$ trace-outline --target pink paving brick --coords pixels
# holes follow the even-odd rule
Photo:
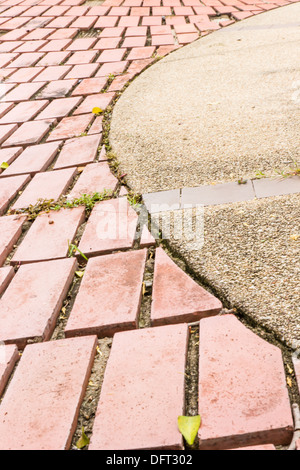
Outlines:
[[[29,17],[17,17],[15,18],[10,19],[6,22],[1,24],[1,30],[11,31],[17,28],[19,28],[29,22],[32,19]]]
[[[2,266],[5,260],[11,251],[12,251],[13,247],[22,233],[22,227],[26,220],[26,217],[22,216],[16,216],[6,216],[0,217],[0,266]]]
[[[75,17],[61,16],[63,17],[58,17],[54,19],[50,22],[48,23],[47,28],[65,28],[69,26],[73,23],[76,18]]]
[[[96,350],[96,337],[77,338],[30,345],[26,348],[1,406],[0,418],[2,423],[0,433],[1,442],[0,447],[4,449],[41,450],[62,450],[69,449],[76,426],[80,407],[88,382]]]
[[[34,41],[26,41],[20,46],[15,50],[15,52],[20,53],[31,52],[35,52],[37,51],[48,42],[44,40],[36,40]]]
[[[46,26],[53,18],[54,17],[47,17],[49,18],[41,17],[34,17],[36,18],[32,18],[25,26],[28,31],[33,30],[37,28],[41,28]]]
[[[73,66],[69,73],[67,74],[65,78],[68,79],[79,79],[88,78],[94,75],[97,70],[98,70],[99,66],[100,65],[96,63],[92,63],[90,64],[82,64]]]
[[[15,123],[21,123],[32,119],[41,111],[47,106],[49,100],[41,100],[39,101],[27,101],[19,103],[10,111],[6,115],[0,119],[0,124]]]
[[[4,147],[15,146],[21,146],[25,145],[38,144],[42,139],[49,131],[52,125],[55,124],[55,120],[49,120],[33,121],[23,123],[3,144]]]
[[[122,90],[125,85],[131,80],[132,80],[135,75],[135,74],[126,73],[126,74],[116,77],[111,84],[108,89],[109,92],[118,91]],[[139,38],[135,38],[133,39],[137,39]]]
[[[152,47],[148,46],[150,47],[141,47],[133,48],[130,52],[127,58],[129,60],[145,59],[150,58],[154,54],[155,48],[156,47]]]
[[[11,266],[8,266],[0,268],[0,296],[1,296],[7,287],[14,276],[15,273],[14,268],[10,267]],[[0,365],[1,363],[1,345],[0,347]]]
[[[18,48],[19,46],[23,44],[23,41],[6,41],[8,42],[1,43],[0,46],[0,53],[11,52]]]
[[[192,42],[198,39],[199,38],[199,34],[197,33],[187,33],[183,34],[177,34],[177,37],[179,44],[187,44]]]
[[[107,17],[100,17],[96,23],[95,22],[94,28],[100,28],[115,27],[119,18],[117,17],[111,17],[105,16]]]
[[[74,16],[80,17],[84,16],[87,11],[88,11],[89,7],[87,6],[74,6],[68,10],[67,11],[65,14],[65,15],[70,16]]]
[[[40,144],[35,146],[27,147],[22,153],[0,176],[3,177],[26,174],[30,174],[32,176],[36,173],[43,171],[47,169],[54,159],[59,149],[61,142],[55,142],[51,143]]]
[[[195,10],[196,15],[200,15],[204,14],[210,16],[214,16],[216,15],[215,11],[212,7],[206,6],[193,6],[194,12]]]
[[[1,88],[4,85],[3,80],[4,79],[5,79],[17,70],[16,68],[11,68],[7,69],[0,69],[0,79],[2,83],[1,84]],[[2,94],[4,93],[2,92],[1,92]]]
[[[76,84],[79,81],[75,79],[73,80],[62,80],[54,81],[50,83],[38,94],[38,98],[58,98],[65,97],[72,89]]]
[[[122,45],[122,47],[130,48],[135,47],[144,47],[146,44],[147,39],[145,35],[145,37],[140,36],[138,37],[126,37],[123,42]]]
[[[29,184],[14,204],[11,210],[18,210],[26,208],[33,204],[33,206],[40,200],[52,200],[57,201],[62,195],[66,193],[77,172],[77,169],[70,168],[72,169],[64,169],[54,172],[52,171],[39,173],[34,176]]]
[[[198,31],[194,24],[189,24],[191,23],[184,25],[176,25],[175,24],[174,29],[176,33],[177,34],[193,33],[197,32],[198,34]]]
[[[100,35],[100,38],[107,38],[118,37],[122,36],[125,30],[125,28],[123,27],[115,27],[111,28],[104,28]]]
[[[162,35],[166,34],[168,35],[172,34],[172,31],[170,26],[168,25],[164,25],[160,26],[151,26],[150,29],[151,36],[156,35]]]
[[[43,69],[43,67],[31,67],[27,68],[23,68],[15,69],[16,71],[10,77],[6,79],[6,82],[10,83],[11,82],[16,83],[29,82],[35,78]]]
[[[102,130],[103,117],[101,116],[97,116],[93,122],[91,126],[88,131],[88,135],[98,134],[102,133],[103,128]]]
[[[86,166],[74,187],[71,191],[69,197],[72,198],[78,198],[84,194],[88,194],[101,193],[105,191],[113,193],[116,189],[118,182],[117,178],[112,174],[108,165],[105,161],[101,163],[97,163],[89,164]]]
[[[174,7],[175,16],[186,16],[193,15],[194,13],[194,12],[192,8],[193,7],[188,7],[178,6]]]
[[[107,83],[107,77],[95,77],[97,78],[93,78],[83,79],[79,84],[74,90],[71,95],[79,95],[79,96],[91,94],[96,94],[100,93]]]
[[[8,32],[1,36],[1,40],[4,41],[15,41],[21,39],[25,36],[26,36],[28,32],[26,28],[19,28]]]
[[[152,63],[154,59],[143,59],[145,60],[140,60],[132,61],[127,71],[129,73],[133,75],[139,74],[141,72]]]
[[[46,45],[39,50],[42,52],[57,52],[67,48],[72,42],[72,40],[70,39],[62,39],[58,40],[52,40],[47,43],[47,45]]]
[[[128,64],[128,61],[119,61],[121,62],[117,62],[107,63],[103,64],[96,74],[96,77],[107,77],[112,74],[112,75],[116,75],[120,74],[124,72]]]
[[[121,38],[119,37],[115,37],[113,38],[102,38],[94,45],[94,49],[101,50],[110,49],[114,49],[118,47],[121,41]]]
[[[263,340],[246,328],[232,315],[226,315],[200,320],[199,391],[199,408],[202,419],[202,424],[199,431],[200,443],[200,449],[208,449],[212,450],[264,444],[269,443],[276,445],[289,445],[293,435],[293,423],[281,352],[279,349]]]
[[[44,13],[44,16],[48,16],[59,17],[63,15],[65,15],[63,14],[71,8],[68,6],[53,6],[52,8],[48,9],[46,13]]]
[[[90,95],[84,99],[84,101],[80,105],[75,111],[72,115],[78,115],[86,113],[91,113],[93,108],[95,107],[99,107],[100,109],[105,110],[111,103],[115,96],[116,95],[112,92],[108,92],[110,93],[102,93]]]
[[[93,114],[83,114],[83,115],[67,117],[63,118],[56,128],[52,132],[48,137],[47,141],[51,141],[70,138],[78,136],[83,133],[91,122],[93,118]]]
[[[92,136],[85,136],[78,138],[67,140],[64,145],[54,166],[54,170],[64,168],[81,166],[95,161],[97,155],[97,151],[100,144],[101,137],[98,135],[94,135]]]
[[[109,6],[92,6],[90,10],[87,12],[86,16],[90,16],[88,15],[95,16],[104,16],[107,12],[109,10]]]
[[[133,16],[149,16],[150,14],[150,8],[148,7],[132,7],[131,10],[130,15]]]
[[[170,35],[158,35],[152,36],[152,40],[151,41],[152,45],[156,46],[167,45],[171,45],[175,44],[175,41],[173,36],[172,34]]]
[[[33,53],[24,53],[20,55],[12,62],[11,62],[10,66],[13,67],[19,68],[20,67],[30,67],[34,65],[37,61],[43,57],[43,53],[39,52],[35,52]]]
[[[137,27],[139,23],[140,18],[137,16],[133,17],[129,16],[125,17],[127,16],[123,17],[121,17],[119,22],[118,25],[118,26],[127,27]]]
[[[162,19],[159,17],[146,16],[142,18],[142,25],[144,26],[161,25],[162,23]]]
[[[18,102],[25,101],[31,99],[45,84],[45,82],[40,82],[36,83],[21,83],[6,95],[6,99],[7,101]]]
[[[100,55],[97,60],[97,62],[103,63],[112,62],[117,62],[122,61],[127,51],[126,49],[120,48],[122,49],[110,50],[104,50]]]
[[[187,325],[176,325],[157,328],[153,328],[117,333],[114,338],[111,353],[106,370],[95,420],[89,450],[169,449],[178,450],[183,449],[182,437],[177,428],[177,418],[184,413],[184,386],[185,362],[187,343]],[[132,422],[134,411],[134,425],[130,426],[130,432],[127,424]]]
[[[1,144],[17,129],[17,125],[15,124],[9,124],[7,125],[0,125],[0,144]]]
[[[125,16],[129,14],[129,7],[112,7],[108,14],[108,16]]]
[[[38,76],[33,79],[33,82],[49,82],[51,81],[63,79],[71,69],[71,66],[65,65],[64,66],[60,65],[62,66],[50,66],[45,68]]]
[[[10,147],[12,148],[1,149],[0,152],[0,159],[1,163],[6,162],[4,163],[8,163],[8,165],[11,165],[14,160],[18,157],[23,150],[23,148],[21,147]],[[3,171],[2,169],[0,173],[4,172]]]
[[[73,53],[71,57],[67,60],[67,65],[71,65],[88,64],[92,62],[95,58],[97,54],[97,51],[79,51],[74,53]]]
[[[88,30],[92,28],[96,22],[98,18],[97,16],[88,16],[90,17],[85,16],[84,17],[80,17],[75,20],[72,24],[72,28],[78,28],[81,30]]]
[[[128,203],[126,198],[118,198],[100,202],[95,206],[87,223],[86,228],[79,245],[79,249],[87,256],[94,256],[111,252],[120,249],[131,248],[134,244],[136,228],[138,217],[136,213]]]
[[[41,341],[45,341],[49,340],[55,326],[57,318],[73,278],[77,265],[76,259],[65,258],[67,259],[49,261],[25,265],[20,267],[9,286],[0,300],[1,315],[0,322],[0,336],[1,340],[8,344],[13,342],[22,350],[25,346],[29,339],[37,338]]]
[[[3,392],[16,363],[19,359],[19,355],[17,347],[14,345],[0,345],[0,399]],[[0,276],[1,278],[1,273]]]
[[[73,41],[72,42],[67,48],[67,50],[74,51],[84,51],[89,49],[93,47],[93,45],[97,42],[97,38],[80,38]]]
[[[155,239],[149,231],[147,227],[145,225],[142,230],[142,232],[140,242],[140,247],[142,248],[146,248],[152,246],[153,246],[156,244],[156,240]]]
[[[66,337],[89,334],[96,334],[100,337],[113,336],[117,331],[121,331],[138,328],[138,323],[142,294],[142,284],[147,254],[147,250],[140,250],[93,258],[88,261],[83,280],[65,330]],[[97,308],[100,302],[102,309]]]
[[[0,116],[1,118],[9,111],[13,108],[14,104],[12,103],[7,103],[3,102],[1,103],[0,104]]]
[[[37,65],[42,66],[52,66],[59,65],[63,62],[71,55],[71,51],[60,51],[58,52],[50,52],[45,55],[38,63]]]
[[[54,118],[58,119],[66,116],[81,102],[81,97],[70,97],[68,98],[54,99],[38,116],[35,120]]]
[[[139,26],[135,27],[127,27],[126,30],[125,37],[146,36],[147,34],[147,27],[145,26]]]
[[[63,209],[59,211],[52,211],[48,214],[44,213],[39,215],[35,220],[12,259],[11,264],[21,264],[45,260],[57,259],[66,257],[68,253],[68,242],[72,243],[74,239],[79,226],[84,222],[85,216],[85,209],[81,207],[70,209]]]
[[[159,325],[171,323],[186,322],[193,322],[210,315],[215,315],[220,312],[222,305],[220,301],[200,286],[181,270],[160,247],[156,251],[152,300],[151,317],[153,325]]]
[[[171,16],[166,18],[166,24],[169,25],[182,24],[186,24],[186,21],[184,16]]]
[[[3,215],[11,201],[16,197],[19,191],[24,187],[26,183],[28,183],[30,179],[30,175],[25,175],[23,176],[14,176],[7,178],[1,179],[0,190],[0,215]]]

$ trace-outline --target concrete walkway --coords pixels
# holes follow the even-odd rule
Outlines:
[[[280,344],[270,344],[264,332],[253,331],[227,310],[213,293],[191,277],[150,237],[146,225],[140,232],[138,215],[125,196],[124,175],[111,173],[102,139],[102,124],[109,125],[107,119],[114,101],[125,84],[160,56],[228,24],[286,4],[283,0],[255,4],[248,1],[187,0],[107,0],[101,5],[80,0],[0,0],[0,62],[1,66],[0,145],[0,449],[53,449],[88,448],[92,450],[183,449],[188,448],[177,426],[178,415],[199,415],[203,418],[194,449],[232,449],[252,446],[272,450],[290,445],[295,427],[291,405],[299,402],[300,367],[298,358]],[[292,448],[300,448],[300,443],[293,442]]]

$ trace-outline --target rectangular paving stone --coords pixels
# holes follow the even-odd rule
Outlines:
[[[74,28],[78,28],[81,30],[88,30],[92,28],[98,19],[98,17],[96,16],[85,16],[81,17],[78,17],[72,24],[72,29]]]
[[[58,151],[62,141],[56,141],[58,142],[39,144],[39,145],[27,147],[17,159],[1,174],[1,178],[14,175],[30,174],[32,176],[36,173],[43,171],[47,169],[54,159]]]
[[[97,42],[97,38],[78,38],[80,39],[75,39],[67,48],[67,50],[74,51],[84,51],[92,48],[95,43]]]
[[[14,276],[15,273],[14,268],[10,267],[11,266],[8,266],[0,268],[0,296],[1,296],[7,287]],[[0,344],[0,368],[1,366],[1,346]],[[1,394],[1,390],[0,391],[0,396]],[[1,372],[0,375],[1,377]]]
[[[88,194],[101,193],[105,191],[113,193],[115,191],[118,184],[118,180],[111,172],[109,166],[105,161],[100,163],[96,163],[88,164],[83,171],[79,178],[74,187],[71,191],[69,197],[72,198],[78,198],[84,194]]]
[[[54,329],[62,305],[72,281],[77,265],[75,258],[66,258],[66,259],[42,262],[21,266],[3,295],[0,300],[1,317],[0,318],[0,340],[7,344],[12,343],[16,344],[21,350],[25,347],[29,339],[37,338],[41,341],[45,341],[49,340]]]
[[[16,345],[0,345],[0,398],[5,388],[7,383],[16,363],[19,359],[19,354]]]
[[[14,216],[6,216],[0,217],[0,266],[2,266],[10,252],[12,251],[13,247],[19,238],[22,232],[22,228],[26,220],[26,216],[18,216],[12,215]]]
[[[67,140],[64,145],[54,166],[54,170],[63,168],[72,167],[82,166],[95,161],[101,137],[98,135],[94,135],[92,136],[85,136],[78,138]]]
[[[37,83],[22,83],[20,84],[6,95],[6,100],[8,101],[15,102],[15,103],[29,100],[47,83],[45,82],[39,82]]]
[[[96,352],[97,338],[93,336],[89,337],[66,339],[27,346],[1,405],[0,417],[1,423],[0,437],[1,441],[0,447],[4,449],[25,450],[65,450],[69,449],[77,424],[80,406],[84,396]]]
[[[49,52],[39,61],[37,65],[42,66],[57,66],[61,64],[63,62],[71,55],[71,51],[60,51],[56,52]]]
[[[4,147],[14,146],[18,146],[34,144],[38,144],[42,139],[49,131],[50,129],[56,122],[54,119],[47,119],[49,120],[32,121],[26,122],[21,125],[3,144]]]
[[[95,334],[99,337],[113,336],[117,331],[121,331],[138,328],[138,323],[142,294],[142,285],[147,255],[147,250],[139,250],[92,258],[88,262],[79,291],[65,330],[66,337],[89,334]],[[101,309],[98,308],[101,303]]]
[[[113,100],[115,96],[115,92],[110,92],[106,93],[103,93],[95,94],[87,96],[84,100],[74,112],[73,115],[78,115],[86,113],[91,113],[93,108],[98,107],[102,110],[104,110],[110,105]]]
[[[205,450],[214,450],[264,444],[287,445],[291,442],[293,434],[293,421],[287,388],[281,350],[261,339],[243,325],[231,314],[200,320],[199,388],[199,408],[202,419],[202,424],[199,431],[200,449]]]
[[[21,123],[32,119],[41,111],[46,107],[49,102],[48,100],[42,100],[38,101],[27,101],[19,103],[10,111],[6,115],[0,119],[0,124],[15,123]]]
[[[98,68],[99,68],[99,64],[95,63],[91,63],[89,64],[81,64],[73,66],[66,76],[65,78],[68,79],[81,79],[88,78],[94,75]]]
[[[97,54],[97,51],[77,51],[79,52],[74,52],[71,57],[67,60],[67,65],[73,65],[88,64],[94,61],[95,58]]]
[[[54,99],[36,118],[36,120],[44,119],[57,118],[57,119],[62,118],[70,114],[73,109],[81,102],[82,98],[80,97],[67,97],[69,98]]]
[[[16,131],[18,127],[17,124],[9,124],[5,125],[0,125],[0,144],[1,144],[10,136]]]
[[[84,114],[77,116],[66,117],[62,119],[58,125],[51,133],[47,139],[47,141],[50,141],[71,138],[77,136],[84,132],[93,119],[93,114],[91,113],[89,114]]]
[[[173,210],[178,210],[180,207],[180,189],[175,190],[161,191],[153,193],[143,194],[143,199],[147,209],[151,213],[156,213],[164,211]]]
[[[121,41],[121,38],[119,37],[115,37],[113,38],[102,38],[94,45],[94,49],[101,50],[110,49],[114,49],[118,47]]]
[[[153,46],[148,46],[144,47],[137,47],[132,49],[129,54],[127,58],[129,60],[134,60],[151,58],[153,54],[155,51],[155,47]]]
[[[181,196],[181,207],[191,204],[215,205],[222,204],[226,204],[241,201],[245,201],[254,199],[255,195],[251,179],[245,184],[239,184],[236,182],[214,185],[204,185],[193,188],[183,188]]]
[[[23,148],[21,147],[12,147],[10,148],[1,149],[0,152],[0,162],[2,163],[6,163],[9,165],[11,165],[14,161],[20,154],[23,150]],[[0,170],[0,174],[3,173],[4,170]]]
[[[88,135],[99,134],[101,134],[103,129],[102,125],[103,123],[103,116],[97,116],[93,122],[91,126],[88,131]],[[102,141],[102,137],[101,135],[101,139]]]
[[[54,81],[50,83],[37,95],[36,99],[51,98],[58,98],[65,97],[72,89],[76,84],[79,81],[75,79],[73,80],[62,80]]]
[[[89,449],[94,450],[111,450],[158,449],[179,450],[183,449],[182,437],[177,427],[177,418],[184,413],[184,386],[185,362],[188,336],[186,325],[175,325],[158,328],[150,328],[132,331],[117,333],[114,337],[111,353],[106,369]],[[129,431],[128,423],[134,422]]]
[[[78,33],[78,29],[76,28],[60,28],[62,29],[58,29],[54,32],[48,38],[48,40],[57,39],[69,39],[69,38],[73,39],[76,35]]]
[[[69,66],[64,66],[60,65],[62,66],[49,66],[41,72],[38,76],[33,79],[33,82],[50,82],[55,80],[59,80],[63,79],[70,70],[72,68]]]
[[[34,65],[38,62],[38,60],[42,58],[44,54],[41,52],[34,52],[30,53],[24,53],[18,56],[10,65],[12,67],[18,68],[22,67],[30,67]]]
[[[138,218],[137,214],[129,204],[126,198],[120,198],[107,201],[103,201],[95,205],[88,221],[79,245],[79,249],[87,256],[94,256],[109,253],[116,250],[127,249],[131,248],[134,244],[136,229]]]
[[[59,211],[52,211],[47,214],[41,214],[36,218],[16,252],[11,261],[11,265],[28,263],[38,261],[65,258],[68,254],[68,242],[72,243],[79,227],[85,221],[85,211],[84,207],[69,209],[63,209]]]
[[[104,63],[114,62],[118,62],[122,61],[127,51],[127,49],[121,48],[122,49],[118,49],[112,50],[113,49],[103,50],[102,52],[99,57],[98,56],[97,62]]]
[[[253,180],[253,184],[256,198],[270,197],[290,194],[295,193],[300,193],[300,180],[299,176],[294,176],[294,177],[271,179],[264,178],[255,180]]]
[[[13,83],[26,83],[31,81],[44,69],[41,67],[30,67],[28,68],[22,68],[16,69],[16,72],[12,75],[6,79],[8,83],[12,82]]]
[[[96,78],[91,78],[83,79],[75,89],[73,90],[72,95],[79,95],[79,96],[92,94],[96,94],[100,93],[102,89],[106,86],[108,80],[107,77],[94,77]]]
[[[118,61],[120,62],[104,63],[96,73],[95,77],[109,77],[110,74],[115,75],[116,75],[120,74],[124,72],[128,64],[128,61]]]
[[[54,172],[53,171],[43,172],[36,174],[21,195],[13,205],[11,210],[17,210],[29,207],[31,205],[35,205],[40,200],[48,200],[52,199],[56,202],[60,197],[60,196],[66,193],[68,188],[72,182],[77,172],[77,169],[70,168],[72,169],[65,169]]]
[[[30,179],[30,175],[25,175],[21,176],[14,176],[7,178],[1,179],[0,190],[0,216],[3,215],[6,210],[11,202],[17,195],[20,190],[28,183]]]
[[[15,52],[19,53],[30,52],[34,52],[38,51],[41,47],[45,45],[48,42],[45,40],[37,40],[33,41],[26,41],[15,50]]]
[[[47,38],[51,34],[55,31],[55,29],[47,28],[48,29],[41,28],[37,28],[33,30],[25,36],[23,37],[22,38],[23,41],[32,40],[39,40]]]

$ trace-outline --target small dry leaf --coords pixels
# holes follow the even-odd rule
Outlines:
[[[300,235],[298,234],[292,234],[291,236],[290,234],[290,239],[294,241],[297,241],[300,237]]]
[[[291,389],[292,387],[292,379],[289,377],[287,377],[287,384]]]

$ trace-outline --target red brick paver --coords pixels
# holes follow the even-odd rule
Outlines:
[[[0,345],[0,399],[8,380],[11,373],[15,365],[19,358],[18,348],[14,345]]]
[[[17,344],[19,348],[24,348],[28,339],[38,338],[42,340],[49,340],[55,325],[56,320],[69,287],[72,281],[77,264],[76,260],[74,259],[66,259],[30,264],[22,266],[14,277],[9,286],[0,300],[1,315],[0,322],[0,341]]]
[[[206,316],[217,314],[221,310],[222,306],[220,301],[196,283],[175,264],[161,248],[157,248],[156,253],[153,289],[153,300],[151,312],[151,317],[153,325],[159,325],[169,323],[187,322],[195,321]]]
[[[76,425],[79,408],[85,392],[96,348],[96,337],[90,336],[82,338],[75,338],[30,345],[25,350],[13,379],[1,405],[0,416],[0,448],[4,449],[27,450],[63,450],[69,448]]]
[[[109,361],[106,371],[99,404],[94,425],[90,448],[91,450],[146,449],[183,449],[182,438],[177,427],[177,417],[183,413],[184,403],[184,384],[185,358],[187,343],[187,325],[174,325],[128,332],[116,333]]]
[[[26,220],[26,217],[22,216],[16,216],[12,215],[14,216],[0,217],[0,266],[2,266],[6,258],[9,254],[20,236],[22,232],[22,227]]]
[[[200,320],[199,391],[199,408],[202,418],[202,424],[199,434],[201,441],[200,449],[217,449],[247,445],[253,445],[271,443],[275,445],[280,444],[289,444],[293,434],[293,424],[282,359],[281,350],[261,339],[245,327],[232,315]]]

